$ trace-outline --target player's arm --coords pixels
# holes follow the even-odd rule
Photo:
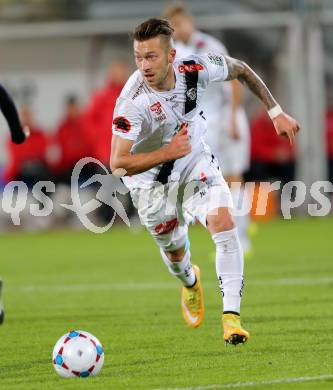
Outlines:
[[[141,173],[168,161],[176,160],[190,153],[191,147],[187,130],[187,126],[183,126],[179,132],[174,136],[170,143],[154,151],[145,153],[131,153],[131,149],[133,145],[134,141],[127,139],[125,139],[117,135],[113,135],[112,140],[111,150],[110,167],[113,172],[117,169],[126,169],[126,175],[133,175]]]
[[[16,107],[12,99],[4,87],[0,83],[0,108],[3,114],[7,121],[11,134],[12,141],[17,144],[23,143],[30,134],[29,128],[25,127],[25,128],[22,127]]]
[[[281,108],[265,84],[261,79],[247,64],[242,61],[227,56],[225,57],[228,69],[228,75],[226,80],[232,80],[237,79],[248,87],[264,104],[274,124],[277,134],[283,136],[287,136],[292,144],[299,129],[301,127],[296,120],[283,112]]]
[[[238,80],[232,80],[231,82],[230,80],[232,90],[231,99],[231,121],[230,125],[229,132],[231,138],[236,140],[240,138],[239,129],[238,131],[237,122],[237,112],[241,105],[242,99],[242,95],[241,86]]]

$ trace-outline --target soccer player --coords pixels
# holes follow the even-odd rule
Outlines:
[[[249,201],[244,185],[243,175],[249,167],[250,159],[250,137],[249,126],[246,114],[241,102],[242,93],[240,84],[236,79],[229,82],[211,84],[207,89],[203,97],[201,105],[207,121],[207,132],[204,138],[218,161],[223,175],[229,185],[234,204],[236,204],[238,197],[248,205]],[[212,52],[228,55],[226,47],[214,37],[195,29],[193,18],[184,5],[177,3],[166,8],[164,15],[169,21],[174,30],[176,55],[181,58],[191,54],[201,54]],[[246,256],[251,254],[251,247],[248,235],[249,215],[234,216],[242,247]],[[233,187],[231,183],[239,183],[240,187]]]
[[[0,83],[0,108],[3,114],[7,121],[11,135],[11,138],[14,143],[19,144],[23,143],[29,136],[30,132],[28,127],[23,128],[20,122],[18,113],[15,105],[12,99],[9,94],[4,87]],[[4,320],[4,311],[1,297],[2,295],[2,289],[3,283],[0,279],[0,324],[2,324]]]
[[[188,225],[195,217],[207,228],[216,246],[216,269],[223,301],[224,342],[233,344],[244,343],[249,337],[249,333],[240,324],[240,306],[243,287],[243,253],[230,209],[232,205],[230,191],[220,172],[218,164],[201,138],[206,122],[201,118],[200,100],[209,83],[237,79],[244,83],[265,105],[279,135],[287,136],[292,143],[300,126],[295,119],[285,114],[263,82],[248,65],[236,59],[216,53],[193,55],[176,60],[176,51],[173,46],[173,30],[168,21],[154,18],[141,23],[133,33],[135,62],[138,68],[127,81],[117,101],[113,122],[113,136],[110,163],[112,171],[119,169],[125,170],[124,182],[130,190],[134,205],[138,208],[140,218],[160,248],[161,257],[172,275],[179,279],[182,285],[181,307],[185,321],[192,328],[198,327],[203,320],[204,308],[199,266],[192,265],[188,236]]]

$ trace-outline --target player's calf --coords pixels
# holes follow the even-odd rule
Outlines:
[[[213,234],[212,237],[216,245],[216,271],[220,287],[223,303],[224,312],[223,316],[224,336],[224,340],[228,343],[233,344],[244,343],[249,337],[248,332],[243,329],[240,324],[240,307],[243,288],[243,268],[244,266],[243,253],[236,228]]]
[[[180,252],[185,254],[177,256],[176,252],[169,252],[166,254],[164,250],[160,248],[160,252],[163,260],[168,268],[169,272],[180,280],[184,286],[194,286],[196,279],[195,273],[192,266],[191,259],[191,254],[189,250],[185,251],[183,250]],[[177,253],[179,253],[178,249]]]

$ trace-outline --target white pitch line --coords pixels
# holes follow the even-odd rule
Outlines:
[[[116,283],[111,282],[109,283],[96,283],[74,284],[69,281],[68,284],[48,285],[41,285],[37,284],[33,285],[21,285],[17,288],[24,292],[45,291],[67,292],[96,291],[130,290],[141,290],[164,289],[173,289],[180,285],[173,280],[168,281],[170,282],[160,282],[136,283],[132,282]],[[333,277],[324,277],[322,278],[308,279],[304,278],[276,279],[261,279],[249,280],[245,285],[252,286],[258,285],[263,286],[278,286],[282,285],[299,286],[312,286],[328,284],[333,284]],[[203,287],[210,288],[217,288],[217,282],[206,282]]]
[[[252,282],[251,278],[248,282],[249,285],[304,285],[314,285],[329,284],[333,283],[333,278],[331,277],[323,277],[319,278],[293,278],[271,279],[254,279]]]
[[[196,387],[176,388],[159,388],[154,390],[211,390],[215,389],[236,388],[272,385],[276,384],[291,383],[296,383],[316,381],[320,381],[329,379],[333,379],[333,374],[324,375],[309,377],[285,378],[266,381],[240,382],[227,384],[221,384],[205,385]]]

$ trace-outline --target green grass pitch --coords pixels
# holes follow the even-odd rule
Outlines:
[[[255,256],[245,264],[246,281],[242,306],[243,326],[251,332],[251,340],[244,346],[224,346],[220,324],[221,300],[211,254],[214,248],[208,233],[199,226],[193,227],[190,232],[192,261],[201,267],[205,301],[205,320],[199,329],[188,329],[183,321],[180,308],[180,284],[170,276],[160,258],[158,249],[146,231],[134,232],[124,227],[113,227],[107,234],[97,235],[86,232],[57,232],[38,234],[9,234],[0,237],[1,258],[0,271],[5,283],[4,294],[6,321],[0,329],[0,389],[44,390],[49,389],[207,389],[231,388],[276,389],[333,389],[333,218],[268,222],[260,225],[254,240]],[[63,379],[57,376],[51,364],[51,352],[57,339],[70,329],[83,329],[95,334],[103,344],[105,351],[104,367],[99,377],[84,379]]]

